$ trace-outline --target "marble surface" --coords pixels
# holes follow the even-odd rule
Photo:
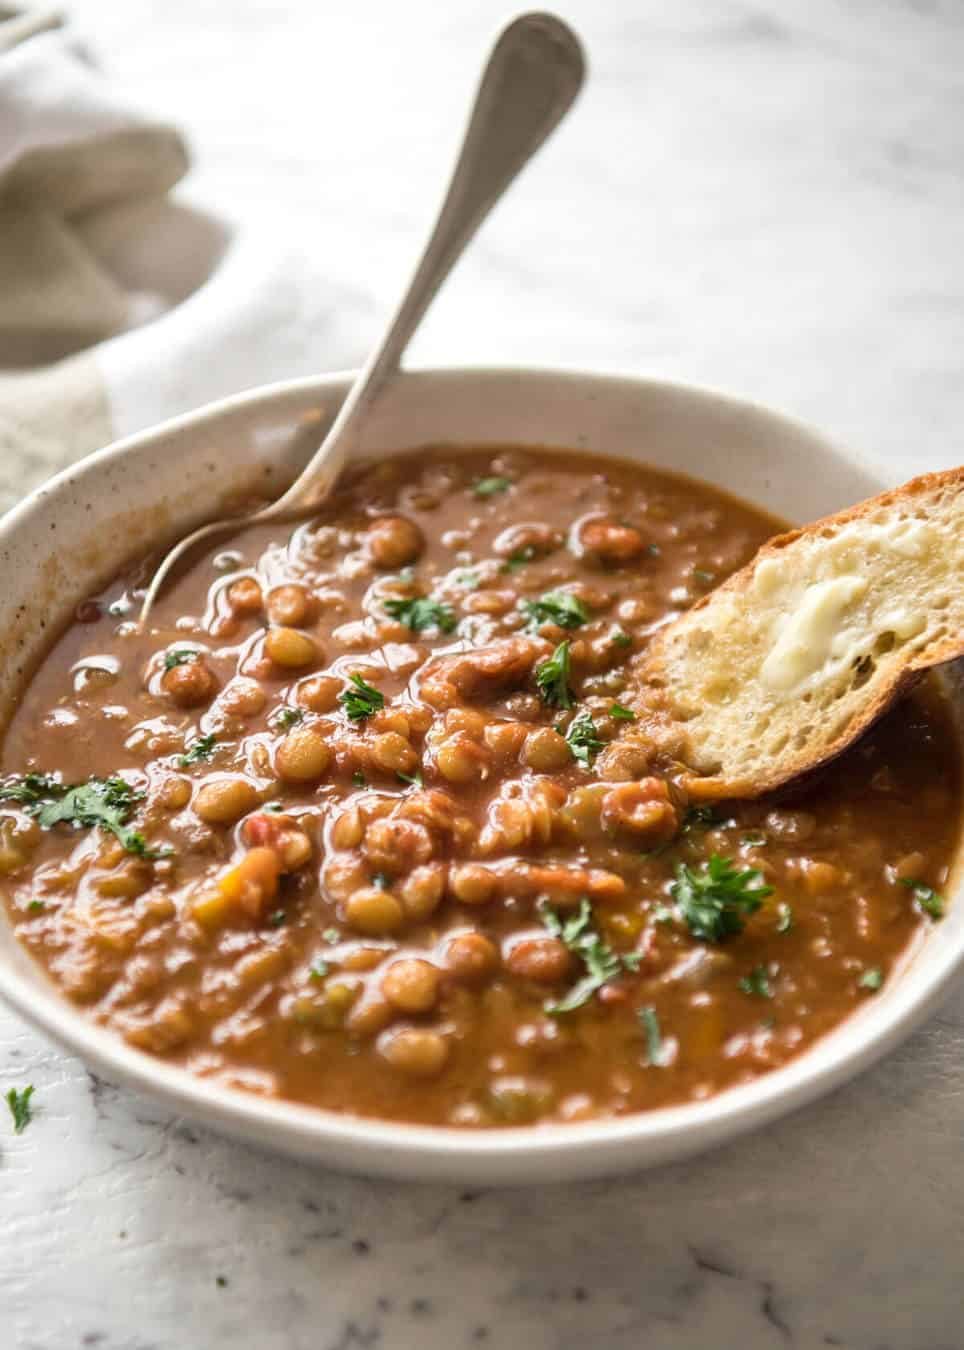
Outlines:
[[[0,1086],[36,1084],[36,1120],[19,1138],[0,1123],[0,1325],[16,1350],[182,1350],[496,1346],[531,1350],[845,1347],[849,1350],[959,1350],[963,1232],[964,990],[959,989],[929,1026],[876,1069],[822,1103],[700,1161],[614,1182],[513,1192],[382,1184],[295,1165],[226,1142],[100,1081],[0,1010]],[[482,234],[418,338],[412,360],[564,363],[668,375],[747,393],[811,419],[880,462],[890,477],[957,462],[964,401],[964,8],[955,0],[691,0],[581,0],[561,7],[586,37],[594,72],[582,106]],[[505,11],[491,0],[311,5],[304,0],[74,0],[79,27],[111,75],[189,129],[198,164],[184,190],[192,199],[266,217],[338,291],[341,323],[300,356],[304,370],[344,365],[362,354],[420,238],[485,41]]]

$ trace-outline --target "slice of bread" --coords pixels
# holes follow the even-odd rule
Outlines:
[[[842,752],[927,669],[964,654],[964,468],[924,476],[842,512],[773,539],[747,565],[660,633],[642,665],[643,701],[680,730],[681,758],[698,772],[688,786],[697,797],[756,797],[812,770]]]

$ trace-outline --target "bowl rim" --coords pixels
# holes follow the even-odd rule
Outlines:
[[[940,1002],[964,961],[964,928],[955,943],[931,944],[924,971],[919,950],[911,949],[886,996],[868,1002],[796,1058],[750,1082],[726,1089],[706,1099],[587,1122],[481,1129],[396,1122],[263,1097],[214,1082],[126,1044],[115,1032],[89,1021],[70,1004],[22,948],[24,958],[44,979],[41,990],[0,949],[0,995],[20,1016],[109,1076],[236,1136],[268,1143],[276,1149],[359,1171],[394,1175],[429,1176],[432,1164],[448,1161],[435,1175],[470,1176],[472,1163],[511,1159],[515,1161],[573,1160],[596,1147],[604,1161],[574,1166],[571,1176],[584,1176],[643,1167],[701,1151],[807,1104],[873,1064],[914,1030]],[[402,381],[560,381],[612,390],[628,386],[641,393],[667,393],[763,418],[821,444],[828,453],[880,482],[880,468],[867,458],[835,444],[807,423],[757,402],[703,386],[609,371],[601,373],[571,367],[487,365],[406,369],[395,378]],[[351,370],[262,385],[218,400],[111,443],[46,480],[0,518],[0,543],[22,526],[39,503],[57,495],[104,464],[162,436],[195,429],[230,414],[304,394],[338,394],[355,376]],[[499,1173],[501,1180],[536,1181],[544,1176],[536,1169],[531,1175]],[[914,981],[906,979],[909,967],[918,971]]]

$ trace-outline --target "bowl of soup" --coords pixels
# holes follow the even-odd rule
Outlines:
[[[17,1010],[103,1072],[225,1132],[323,1163],[384,1175],[504,1182],[596,1175],[681,1157],[772,1119],[857,1072],[910,1031],[938,998],[960,963],[964,925],[955,897],[961,814],[960,735],[954,671],[927,680],[818,780],[775,798],[708,807],[688,801],[673,751],[632,734],[634,674],[654,634],[747,561],[771,534],[877,491],[874,475],[814,432],[754,405],[670,384],[558,372],[469,370],[404,374],[382,398],[336,494],[308,521],[243,528],[190,559],[141,628],[138,603],[159,547],[201,522],[277,495],[315,447],[350,384],[346,376],[290,383],[230,399],[93,456],[40,489],[0,523],[3,560],[0,777],[0,991]]]

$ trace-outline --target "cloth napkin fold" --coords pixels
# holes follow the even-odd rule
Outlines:
[[[53,11],[0,8],[0,510],[44,478],[90,449],[210,400],[262,382],[351,363],[361,345],[351,336],[358,300],[320,275],[279,217],[233,220],[229,209],[211,211],[171,193],[190,168],[187,146],[175,126],[129,106],[117,97]]]

